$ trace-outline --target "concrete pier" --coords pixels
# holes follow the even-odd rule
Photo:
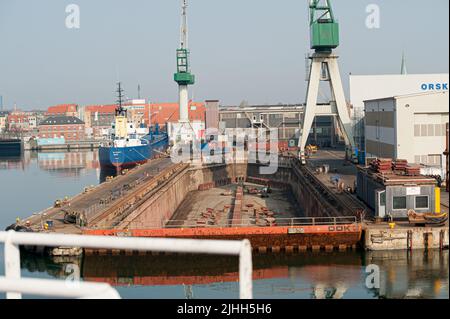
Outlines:
[[[396,228],[391,229],[386,225],[374,225],[366,226],[364,230],[364,246],[366,250],[374,251],[385,250],[402,250],[425,249],[444,249],[449,247],[449,227],[413,227],[403,224],[399,224]]]
[[[71,234],[82,234],[82,227],[98,227],[104,219],[108,220],[112,220],[112,216],[120,211],[124,211],[126,206],[128,208],[142,196],[143,192],[152,190],[152,187],[161,186],[172,172],[175,166],[169,158],[153,160],[144,165],[135,168],[124,175],[120,175],[100,185],[93,187],[86,187],[83,192],[71,198],[61,199],[59,204],[37,213],[21,221],[19,225],[30,229],[37,232],[51,232]],[[73,213],[78,216],[76,223],[65,223],[64,216],[66,212]],[[53,225],[46,230],[45,224],[50,222]]]

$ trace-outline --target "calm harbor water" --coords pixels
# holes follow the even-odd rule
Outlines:
[[[254,255],[254,298],[351,298],[363,299],[386,298],[449,298],[449,260],[448,251],[384,252],[365,253],[361,252],[307,253],[288,255]],[[115,286],[123,298],[238,298],[238,260],[232,257],[188,256],[87,256],[83,258],[53,258],[25,255],[22,259],[22,273],[23,277],[56,278],[61,279],[72,278],[78,272],[82,279],[88,281],[107,282]],[[63,153],[36,153],[26,152],[22,158],[0,158],[0,229],[4,229],[18,218],[23,218],[48,207],[57,199],[78,194],[86,186],[100,183],[103,175],[98,164],[96,151]],[[367,265],[376,265],[380,270],[380,289],[370,289],[366,287]],[[0,247],[0,275],[4,275],[3,247]]]

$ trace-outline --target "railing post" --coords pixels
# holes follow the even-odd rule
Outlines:
[[[243,240],[239,256],[239,274],[240,296],[241,299],[253,299],[252,286],[252,268],[253,270],[252,263],[252,248],[249,240]]]
[[[4,254],[5,264],[5,275],[7,279],[19,280],[21,276],[20,259],[20,249],[18,245],[14,244],[13,237],[16,231],[10,230],[8,234],[4,244],[4,248],[5,256]],[[19,293],[6,292],[6,299],[21,299],[22,295]]]
[[[56,290],[60,291],[61,296],[67,295],[67,291],[62,290],[60,285],[56,285],[53,290],[45,288],[43,284],[42,290],[30,290],[27,286],[27,280],[21,282],[20,261],[20,245],[59,246],[68,246],[77,245],[87,248],[92,247],[118,249],[124,250],[138,248],[138,250],[154,250],[188,252],[203,252],[211,254],[239,255],[239,280],[240,298],[245,299],[253,299],[252,284],[252,248],[249,240],[244,240],[239,242],[213,241],[203,241],[206,247],[196,247],[194,240],[155,239],[156,243],[151,240],[124,238],[104,238],[93,236],[59,235],[53,234],[40,234],[18,233],[11,231],[8,233],[0,232],[0,241],[5,242],[5,261],[6,279],[10,282],[17,282],[18,286],[26,288],[14,288],[14,291],[27,291],[27,293],[38,292],[38,294]],[[7,292],[7,299],[22,298],[22,293],[9,292],[4,280],[0,289]],[[197,241],[201,245],[201,241]]]

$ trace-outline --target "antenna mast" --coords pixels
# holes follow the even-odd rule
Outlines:
[[[117,91],[117,99],[116,104],[117,102],[116,112],[116,116],[122,116],[120,115],[126,116],[127,111],[123,108],[123,103],[124,99],[123,90],[121,83],[122,82],[118,82],[117,85],[118,87],[116,93]]]
[[[182,11],[180,39],[180,49],[188,49],[188,36],[187,17],[187,0],[182,0]]]

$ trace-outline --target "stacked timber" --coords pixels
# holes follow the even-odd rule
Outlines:
[[[394,171],[402,172],[406,172],[406,169],[408,165],[408,161],[403,159],[396,159],[392,167]]]
[[[420,170],[420,165],[414,165],[409,164],[406,168],[406,175],[411,176],[417,176],[421,175]]]
[[[260,227],[270,227],[277,226],[276,219],[276,214],[272,211],[265,207],[262,207],[259,211],[255,210],[256,221],[256,225]]]
[[[220,217],[218,213],[213,210],[215,209],[209,208],[205,211],[207,212],[203,212],[199,218],[198,218],[196,223],[197,225],[197,227],[203,227],[215,225],[217,224],[217,219]]]
[[[371,163],[371,166],[373,170],[379,173],[390,173],[392,170],[392,159],[388,158],[378,158]]]

